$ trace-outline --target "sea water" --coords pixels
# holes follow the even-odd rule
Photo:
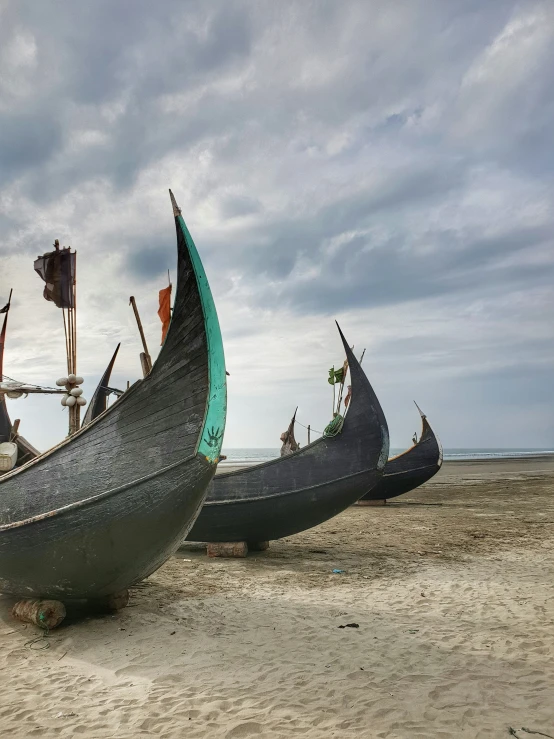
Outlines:
[[[554,453],[554,449],[520,448],[444,448],[444,460],[478,460],[512,458],[519,458]],[[224,448],[221,453],[227,456],[227,459],[220,462],[220,466],[248,466],[262,463],[280,456],[280,448]],[[391,448],[389,453],[391,457],[403,452],[406,448]]]

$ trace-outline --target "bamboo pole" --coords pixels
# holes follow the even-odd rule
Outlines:
[[[308,444],[310,444],[310,435],[311,425],[309,424],[307,428],[308,440]]]
[[[77,326],[76,322],[77,318],[76,314],[77,310],[77,252],[75,252],[75,269],[73,285],[73,310],[74,332],[73,355],[73,373],[77,375]],[[74,407],[75,409],[75,425],[77,431],[80,427],[80,421],[81,407],[76,403]]]
[[[333,381],[333,396],[332,413],[332,417],[334,417],[335,411],[335,399],[336,401],[335,394],[335,383],[334,364],[332,369],[333,373],[332,377]]]
[[[68,374],[77,374],[77,340],[76,317],[76,292],[77,274],[76,270],[77,260],[77,254],[75,251],[75,269],[71,286],[72,296],[72,304],[68,311],[68,334],[69,338],[68,347]],[[80,407],[76,402],[73,406],[69,407],[69,434],[71,435],[77,432],[80,427]],[[71,247],[69,247],[70,252],[71,254]]]
[[[134,296],[130,296],[130,305],[132,305],[144,350],[144,361],[141,356],[141,363],[143,370],[143,375],[145,376],[152,370],[152,361],[148,349],[142,325]]]
[[[64,331],[66,347],[66,357],[67,373],[70,374],[69,359],[70,353],[69,349],[68,326],[68,320],[66,323],[65,309],[62,308],[62,312],[64,327]]]

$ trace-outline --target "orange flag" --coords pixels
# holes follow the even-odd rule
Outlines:
[[[167,287],[159,291],[159,307],[158,314],[162,324],[162,329],[161,346],[164,343],[171,319],[171,307],[170,309],[172,285],[171,284]]]

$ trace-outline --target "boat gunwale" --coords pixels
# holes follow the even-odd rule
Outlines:
[[[196,452],[183,459],[173,463],[150,474],[126,483],[110,490],[102,492],[90,497],[79,500],[56,509],[14,522],[0,525],[0,533],[27,525],[39,522],[46,519],[53,518],[89,505],[99,500],[109,497],[132,487],[153,479],[179,466],[196,458],[203,459]]]
[[[406,475],[414,472],[418,472],[423,470],[432,468],[436,468],[440,469],[441,463],[436,462],[431,464],[427,464],[419,467],[412,467],[408,469],[404,470],[400,470],[397,472],[392,472],[383,476],[383,478],[390,478],[394,476],[402,475]]]
[[[438,463],[439,469],[442,465],[443,459],[442,446],[437,436],[428,420],[426,415],[422,415],[422,433],[420,439],[413,445],[402,452],[388,459],[387,464],[393,461],[395,461],[408,454],[421,445],[426,425],[431,432],[439,448],[439,459]],[[385,470],[384,476],[388,477],[395,473],[386,474]]]
[[[293,452],[282,457],[277,457],[273,459],[253,465],[241,467],[235,470],[224,472],[217,474],[218,479],[235,475],[244,475],[252,471],[260,469],[282,461],[285,459],[293,458],[303,453],[308,449],[312,448],[316,445],[328,439],[333,439],[342,434],[342,429],[339,435],[332,437],[328,437],[323,435],[318,439]]]
[[[273,499],[313,490],[332,484],[370,473],[376,473],[379,471],[375,468],[367,468],[347,475],[320,482],[313,485],[286,491],[280,491],[276,493],[268,494],[250,498],[238,498],[219,500],[206,500],[203,507],[255,502],[257,501]]]

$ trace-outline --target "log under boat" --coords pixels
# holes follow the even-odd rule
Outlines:
[[[378,400],[368,380],[341,332],[341,336],[350,367],[353,396],[341,432],[334,436],[324,436],[294,453],[262,464],[232,472],[217,475],[211,483],[205,503],[195,524],[187,537],[188,541],[207,542],[261,542],[285,537],[312,527],[336,515],[359,499],[361,495],[376,484],[382,475],[388,454],[389,440],[386,420]]]
[[[383,476],[376,486],[360,499],[360,501],[386,500],[399,496],[416,488],[433,477],[441,467],[443,459],[442,445],[432,429],[425,415],[416,404],[420,413],[422,422],[422,429],[419,441],[403,453],[388,460],[385,469]]]
[[[106,598],[154,572],[175,550],[194,522],[216,468],[224,430],[226,410],[226,382],[222,341],[216,311],[201,260],[172,194],[178,248],[177,287],[173,316],[167,336],[152,372],[97,418],[55,448],[0,478],[0,591],[21,596],[54,598],[60,600]]]

